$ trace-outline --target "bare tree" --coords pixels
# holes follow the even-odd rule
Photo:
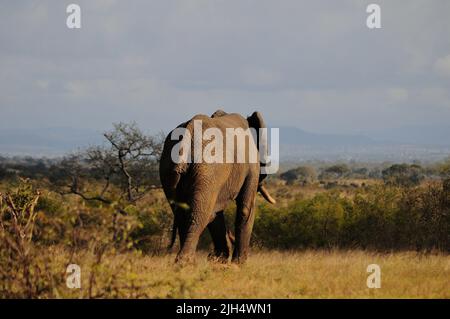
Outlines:
[[[152,136],[145,135],[135,124],[117,123],[112,130],[103,134],[106,140],[105,145],[91,147],[74,155],[66,157],[59,166],[58,172],[54,172],[62,194],[75,194],[88,201],[99,201],[106,204],[120,204],[117,207],[119,212],[123,212],[120,203],[128,205],[138,200],[151,189],[159,187],[158,168],[158,163],[165,137],[162,133]]]

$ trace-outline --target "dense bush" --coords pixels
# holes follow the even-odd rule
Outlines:
[[[38,214],[35,209],[41,193],[34,190],[28,182],[15,190],[4,194],[0,194],[0,298],[5,297],[24,297],[31,298],[37,295],[42,295],[48,293],[51,289],[53,280],[52,275],[45,269],[48,262],[48,256],[43,257],[37,253],[33,241],[33,237],[35,229],[35,224]]]
[[[341,178],[343,177],[350,172],[350,168],[345,164],[337,164],[328,167],[323,170],[319,177],[322,178]]]
[[[423,188],[408,189],[395,187],[375,186],[365,190],[360,190],[351,198],[342,197],[335,191],[317,194],[313,198],[295,201],[286,207],[278,208],[264,204],[260,205],[256,218],[253,240],[255,244],[261,247],[294,249],[299,248],[329,248],[333,247],[348,248],[361,248],[381,250],[403,249],[426,250],[436,249],[450,251],[450,189],[442,184],[434,184]]]
[[[299,167],[289,170],[281,174],[280,175],[280,179],[284,180],[288,184],[292,184],[296,182],[299,182],[303,184],[306,184],[314,182],[317,178],[317,174],[313,166],[300,166]]]
[[[450,181],[445,180],[417,187],[404,187],[376,185],[355,189],[347,194],[336,188],[299,199],[288,199],[284,205],[271,205],[261,202],[257,210],[252,240],[253,245],[263,248],[290,249],[343,247],[383,250],[400,249],[429,250],[436,249],[448,251],[450,247]],[[126,207],[120,215],[110,206],[90,202],[86,203],[74,195],[63,196],[50,192],[42,191],[34,208],[36,213],[35,226],[33,230],[33,242],[40,246],[59,245],[75,249],[86,249],[93,237],[106,238],[113,244],[152,254],[165,252],[168,245],[173,216],[161,193],[150,194],[140,202]],[[234,205],[226,209],[226,217],[229,228],[234,232]],[[200,249],[210,249],[211,241],[206,229],[199,246]]]
[[[395,164],[382,171],[382,176],[385,183],[389,185],[404,186],[406,187],[419,185],[421,181],[425,178],[423,171],[423,168],[419,165],[414,164],[410,165],[406,164]]]
[[[139,253],[139,249],[149,252],[159,252],[165,250],[166,231],[169,227],[171,216],[158,201],[144,203],[140,206],[126,206],[122,215],[108,205],[104,207],[96,202],[84,202],[76,195],[64,196],[50,192],[37,190],[29,180],[21,180],[17,186],[12,186],[4,193],[0,193],[0,298],[21,298],[54,297],[59,295],[58,289],[64,288],[65,269],[61,268],[57,270],[51,269],[51,265],[55,258],[64,258],[66,264],[82,262],[86,256],[90,256],[87,276],[89,277],[85,297],[100,297],[104,290],[119,289],[127,289],[112,280],[100,292],[96,285],[96,278],[104,273],[104,256],[120,253]],[[56,249],[60,252],[58,257],[52,254]],[[147,203],[151,208],[143,208]]]

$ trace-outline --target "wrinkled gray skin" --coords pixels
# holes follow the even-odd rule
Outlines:
[[[242,263],[247,259],[250,239],[255,216],[255,200],[258,190],[270,203],[276,203],[261,183],[265,176],[260,175],[260,163],[205,163],[174,163],[171,158],[172,147],[180,141],[171,141],[171,132],[166,139],[160,162],[160,178],[166,196],[174,214],[174,223],[171,247],[175,241],[177,229],[180,240],[180,249],[175,262],[189,262],[194,256],[200,235],[207,226],[214,242],[214,254],[220,261],[227,261],[232,250],[230,237],[234,243],[234,249],[232,257],[233,262]],[[255,112],[246,119],[238,114],[228,114],[221,110],[217,110],[211,117],[204,115],[197,115],[179,126],[188,129],[191,133],[191,157],[193,153],[193,120],[202,119],[203,131],[209,127],[215,127],[221,130],[224,138],[223,142],[225,147],[225,128],[240,128],[245,129],[251,127],[258,129],[266,126],[260,112]],[[231,236],[227,233],[223,211],[232,199],[236,201],[237,208],[235,224],[235,236]],[[204,147],[210,141],[203,141]]]

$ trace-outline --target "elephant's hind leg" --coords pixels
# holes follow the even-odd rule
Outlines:
[[[192,205],[190,205],[190,214],[188,214],[188,218],[186,230],[184,238],[184,242],[182,242],[181,249],[177,256],[176,261],[178,263],[188,263],[193,260],[194,255],[197,247],[200,236],[203,232],[208,224],[211,220],[212,211],[215,204],[215,200],[216,196],[210,196],[210,200],[207,202],[199,200],[194,200]]]
[[[208,224],[208,228],[212,238],[214,246],[214,253],[213,255],[218,261],[226,263],[230,255],[231,246],[227,238],[227,233],[225,219],[223,211],[219,211],[216,215],[212,222]]]
[[[232,261],[236,263],[244,263],[247,259],[251,235],[255,217],[255,206],[256,186],[252,186],[252,182],[250,182],[243,186],[243,190],[238,197],[236,201],[237,206],[235,226],[235,241]]]
[[[234,251],[233,252],[232,261],[236,263],[243,263],[247,260],[250,241],[253,226],[255,217],[255,209],[254,204],[249,207],[244,206],[237,209],[236,216],[235,239]]]

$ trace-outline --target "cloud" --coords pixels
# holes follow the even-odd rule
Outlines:
[[[35,82],[35,86],[40,89],[45,91],[48,90],[49,86],[49,82],[45,80],[41,80],[43,79],[39,80],[36,80]]]
[[[407,100],[408,98],[408,90],[403,88],[392,88],[387,90],[389,91],[387,92],[390,99],[394,102],[403,102]]]
[[[437,59],[434,65],[434,70],[435,70],[437,74],[444,76],[450,77],[450,54],[446,56],[438,59]]]
[[[112,122],[134,120],[147,127],[168,129],[197,113],[211,114],[218,107],[247,114],[257,109],[263,112],[268,123],[297,126],[316,131],[359,131],[370,126],[382,127],[421,123],[443,123],[450,117],[447,89],[450,85],[449,56],[450,42],[445,40],[450,29],[450,2],[445,0],[410,0],[407,6],[398,2],[380,0],[383,29],[371,30],[366,27],[366,6],[370,1],[343,0],[338,2],[322,1],[304,2],[289,0],[278,3],[268,0],[254,1],[117,1],[110,0],[98,1],[80,0],[83,27],[79,30],[70,30],[65,27],[66,3],[43,0],[38,2],[24,0],[0,2],[0,89],[1,127],[39,127],[43,126],[108,127]]]
[[[281,80],[281,75],[280,73],[261,68],[244,67],[241,73],[242,80],[245,85],[265,88],[269,87],[269,88],[273,86],[278,84]]]

